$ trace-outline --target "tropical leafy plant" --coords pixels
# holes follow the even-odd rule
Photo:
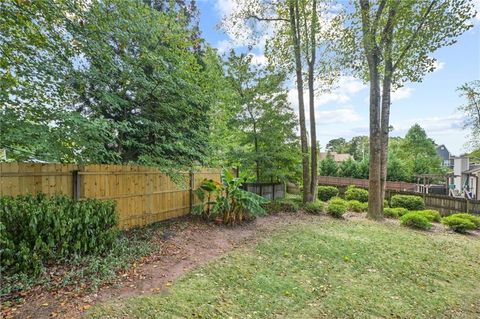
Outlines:
[[[267,214],[263,206],[270,201],[251,192],[241,189],[241,185],[245,182],[245,177],[234,177],[229,170],[223,170],[223,184],[216,183],[206,180],[202,184],[195,192],[197,196],[202,202],[194,208],[195,214],[199,214],[208,219],[217,218],[221,218],[224,223],[230,225],[255,218]],[[214,201],[210,200],[214,197]]]

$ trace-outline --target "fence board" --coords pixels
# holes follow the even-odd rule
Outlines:
[[[0,163],[0,196],[11,195],[44,193],[49,195],[62,194],[73,197],[73,171],[78,170],[78,175],[80,188],[79,199],[92,198],[116,201],[121,228],[130,228],[188,214],[191,206],[191,200],[196,201],[195,196],[191,196],[189,173],[180,173],[184,178],[184,182],[177,184],[169,177],[161,172],[158,168],[128,165],[89,165],[22,163]],[[203,169],[193,173],[193,187],[195,188],[206,178],[220,182],[220,169]]]

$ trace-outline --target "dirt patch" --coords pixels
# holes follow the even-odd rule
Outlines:
[[[229,227],[193,220],[188,220],[183,228],[163,235],[163,239],[158,243],[159,247],[157,251],[132,266],[129,271],[119,275],[117,282],[113,285],[102,287],[95,293],[79,295],[65,291],[46,292],[41,290],[36,294],[27,296],[25,302],[8,313],[14,318],[81,318],[85,310],[87,310],[94,304],[103,302],[107,300],[152,294],[162,292],[170,286],[178,278],[187,272],[212,260],[238,247],[254,242],[269,232],[285,225],[296,223],[301,220],[319,219],[324,217],[308,215],[300,213],[294,214],[281,213],[258,219],[250,223],[235,227]]]

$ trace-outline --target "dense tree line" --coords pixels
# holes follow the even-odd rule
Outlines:
[[[424,129],[416,124],[409,129],[404,138],[396,137],[391,137],[389,144],[389,153],[387,167],[387,181],[396,181],[415,182],[415,176],[425,174],[437,174],[441,175],[446,173],[446,169],[442,165],[441,160],[436,153],[436,146],[434,141],[428,137]],[[357,140],[365,138],[362,136],[352,138],[350,142],[343,139],[335,139],[330,141],[327,145],[327,150],[350,154],[356,159],[349,159],[341,163],[336,163],[331,155],[324,160],[320,162],[320,174],[326,176],[335,176],[365,179],[369,178],[369,161],[368,157],[358,158],[355,155],[358,151],[355,146]]]
[[[5,149],[10,160],[35,160],[57,162],[100,163],[134,163],[158,166],[167,171],[201,165],[236,165],[258,180],[276,180],[296,176],[298,149],[294,130],[295,118],[285,97],[284,74],[251,70],[250,55],[232,56],[225,62],[201,37],[198,25],[198,11],[194,1],[165,1],[112,0],[102,1],[45,0],[30,2],[10,0],[1,3],[0,55],[1,86],[0,147]]]

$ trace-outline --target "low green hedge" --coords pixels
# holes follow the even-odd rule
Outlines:
[[[441,216],[439,212],[435,210],[422,210],[418,211],[414,211],[421,215],[425,216],[430,222],[440,222],[441,220]]]
[[[442,223],[452,230],[460,233],[464,233],[469,230],[480,229],[480,218],[470,214],[466,213],[458,213],[460,214],[455,214],[442,218]]]
[[[79,201],[75,201],[64,196],[47,197],[42,194],[35,196],[0,197],[0,241],[1,246],[0,271],[8,273],[39,273],[47,263],[61,259],[66,259],[75,255],[100,254],[111,248],[117,236],[118,217],[115,208],[114,202],[90,199]]]
[[[477,228],[477,227],[473,222],[468,219],[457,216],[452,215],[443,218],[442,223],[452,230],[456,232],[462,233],[466,233],[469,230],[473,230]]]
[[[388,218],[398,218],[409,212],[407,209],[399,207],[395,208],[385,207],[384,210],[384,216],[386,216]]]
[[[309,202],[305,204],[304,205],[303,207],[305,212],[312,214],[319,214],[323,212],[324,208],[324,203],[318,200],[314,201],[316,202]]]
[[[337,196],[339,194],[339,190],[336,187],[332,186],[318,186],[318,197],[320,200],[325,202],[329,200],[333,197]]]
[[[347,202],[347,206],[349,211],[358,212],[364,212],[368,210],[368,203],[363,203],[357,200],[351,200]]]
[[[347,210],[347,208],[346,206],[341,204],[342,203],[334,202],[332,203],[330,202],[327,207],[327,213],[333,217],[336,218],[342,218],[343,214],[345,214]]]
[[[425,204],[423,198],[419,196],[411,195],[393,195],[390,201],[390,207],[394,208],[396,207],[400,207],[405,208],[412,211],[423,210],[425,209]]]
[[[400,220],[402,225],[413,228],[422,229],[426,230],[431,228],[432,226],[431,222],[429,220],[426,216],[427,215],[417,212],[409,212],[401,217]]]
[[[368,191],[364,189],[355,187],[351,185],[347,187],[347,189],[345,193],[345,199],[348,200],[356,200],[364,203],[369,201],[368,200]]]

